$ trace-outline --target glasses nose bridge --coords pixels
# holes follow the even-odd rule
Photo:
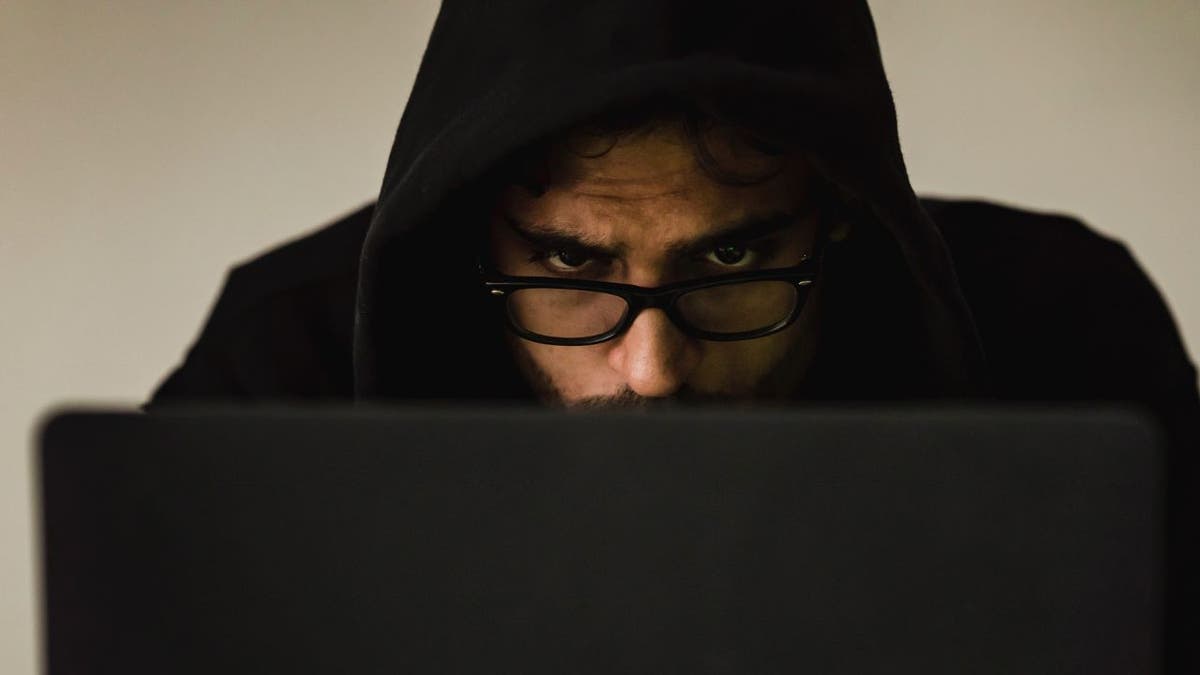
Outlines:
[[[661,309],[673,323],[681,329],[687,330],[686,326],[682,325],[673,307],[674,302],[681,292],[675,289],[652,289],[650,290],[640,290],[628,294],[627,299],[629,306],[629,311],[625,326],[626,330],[640,315],[643,310],[650,309]]]
[[[660,309],[667,310],[673,302],[675,298],[679,293],[676,289],[650,289],[640,290],[632,294],[633,298],[634,309],[639,311],[645,309]]]

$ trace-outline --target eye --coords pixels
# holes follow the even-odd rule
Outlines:
[[[748,247],[735,244],[723,244],[713,248],[708,255],[709,259],[726,266],[740,266],[746,259],[749,253]]]
[[[564,250],[549,251],[546,257],[553,265],[571,269],[576,269],[581,267],[588,263],[590,259],[585,253],[578,251]]]
[[[574,273],[593,266],[597,261],[594,256],[583,250],[560,248],[533,251],[528,259],[530,263],[536,263],[553,273]]]

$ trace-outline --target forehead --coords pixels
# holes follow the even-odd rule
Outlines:
[[[545,154],[544,193],[514,186],[503,191],[499,206],[516,219],[554,228],[589,228],[592,234],[629,234],[683,236],[760,213],[800,210],[807,198],[808,167],[798,156],[770,156],[747,147],[732,133],[707,133],[701,146],[678,125],[664,124],[616,139],[597,137],[556,144]],[[701,149],[708,161],[700,161]]]

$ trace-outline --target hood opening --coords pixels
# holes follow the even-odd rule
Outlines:
[[[896,131],[895,114],[868,12],[863,2],[793,3],[750,3],[734,28],[725,29],[720,18],[696,11],[683,20],[671,13],[690,11],[677,3],[584,3],[563,14],[534,3],[516,3],[488,34],[479,34],[479,17],[492,11],[475,2],[445,2],[400,126],[362,255],[355,332],[356,395],[360,398],[528,397],[480,288],[474,237],[489,205],[483,196],[500,172],[536,144],[604,111],[638,102],[691,100],[719,119],[735,120],[771,143],[804,151],[829,185],[852,228],[850,238],[828,253],[821,357],[797,396],[848,398],[971,395],[985,387],[982,353],[945,244],[909,185]],[[451,341],[461,345],[456,358],[430,362]],[[803,13],[807,24],[775,25]],[[478,50],[455,49],[474,40]],[[770,43],[755,47],[749,35]],[[627,46],[613,54],[614,40]]]

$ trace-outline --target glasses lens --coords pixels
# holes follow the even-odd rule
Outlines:
[[[796,284],[787,281],[768,280],[722,285],[699,289],[682,295],[675,305],[680,315],[696,328],[706,332],[732,334],[750,332],[766,329],[788,319],[796,309],[800,301],[801,290]]]
[[[607,293],[567,289],[531,288],[517,290],[510,293],[507,305],[509,314],[514,323],[527,332],[548,337],[571,339],[587,338],[603,334],[617,326],[627,310],[627,304],[621,297]]]

